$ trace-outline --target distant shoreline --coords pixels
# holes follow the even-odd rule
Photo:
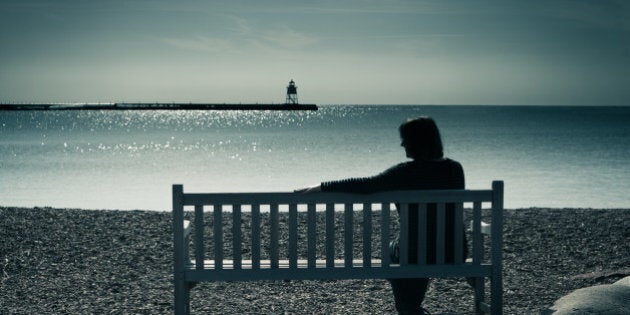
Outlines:
[[[276,110],[285,111],[308,110],[318,110],[317,104],[283,104],[261,103],[245,103],[241,104],[219,103],[35,103],[33,104],[0,104],[0,110],[16,111],[35,110],[132,110]]]

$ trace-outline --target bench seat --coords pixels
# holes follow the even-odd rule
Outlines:
[[[259,270],[252,268],[252,260],[243,260],[241,269],[234,269],[233,260],[223,260],[223,270],[216,270],[214,260],[205,260],[203,269],[197,270],[193,261],[186,269],[186,278],[192,281],[232,281],[245,280],[249,281],[258,280],[318,280],[373,279],[411,278],[430,277],[437,278],[435,274],[440,274],[443,278],[460,277],[474,277],[486,274],[490,271],[491,266],[486,264],[474,266],[469,263],[457,265],[448,265],[448,269],[441,265],[431,265],[419,266],[415,265],[403,266],[392,264],[388,268],[383,268],[380,259],[372,259],[372,267],[363,267],[363,260],[357,259],[353,261],[353,267],[346,268],[344,260],[335,260],[335,268],[326,268],[326,260],[317,260],[315,268],[309,267],[307,260],[298,260],[296,268],[290,268],[288,260],[280,260],[277,268],[271,268],[270,260],[261,260]],[[264,269],[264,273],[259,272]]]

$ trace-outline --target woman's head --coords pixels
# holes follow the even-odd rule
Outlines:
[[[399,130],[402,141],[401,145],[405,148],[408,157],[417,160],[433,160],[443,158],[443,147],[439,131],[436,124],[432,118],[426,116],[422,116],[414,119],[410,119],[404,123],[399,128]]]

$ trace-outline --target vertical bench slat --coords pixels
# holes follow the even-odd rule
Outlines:
[[[363,206],[363,267],[371,267],[371,260],[372,252],[371,248],[372,228],[372,205],[368,203],[364,203]]]
[[[326,268],[334,268],[335,250],[335,232],[334,234],[335,226],[335,211],[333,203],[327,203],[325,211],[326,211]]]
[[[195,205],[195,243],[195,262],[196,268],[194,269],[200,270],[204,270],[204,239],[203,235],[204,229],[204,220],[203,205]]]
[[[418,254],[418,264],[423,265],[427,265],[427,221],[427,204],[423,203],[418,205]]]
[[[215,269],[219,270],[223,269],[223,232],[222,227],[223,229],[222,214],[222,205],[213,205],[214,218],[213,227],[213,236],[215,247],[214,251]]]
[[[172,185],[173,205],[173,214],[174,252],[174,311],[178,314],[183,314],[187,312],[189,299],[189,287],[185,279],[185,265],[188,257],[185,257],[184,247],[189,245],[184,242],[184,218],[183,189],[182,185]]]
[[[472,256],[473,260],[473,264],[478,265],[482,263],[483,257],[483,237],[481,231],[481,202],[474,202],[473,205],[473,228],[472,226],[473,232],[472,239],[473,243],[472,245],[473,251]]]
[[[308,257],[308,268],[315,268],[316,264],[316,244],[317,240],[316,223],[317,223],[316,218],[316,204],[308,204],[307,212],[307,223],[308,221],[307,230],[307,245],[308,249],[307,253]]]
[[[492,186],[493,193],[492,201],[491,244],[492,268],[491,283],[492,305],[491,312],[494,314],[498,314],[502,312],[503,306],[502,302],[503,300],[502,263],[503,247],[503,211],[504,185],[502,181],[493,181]]]
[[[242,215],[241,214],[242,207],[239,203],[239,205],[234,205],[232,210],[233,212],[232,239],[233,237],[233,265],[234,269],[242,269],[242,240],[241,219]]]
[[[454,250],[455,250],[454,257],[454,261],[456,264],[460,264],[464,262],[463,251],[463,247],[465,246],[463,238],[464,237],[463,232],[464,232],[463,221],[463,204],[458,202],[459,203],[455,203],[454,228],[454,241],[455,245]]]
[[[270,260],[271,268],[279,268],[279,204],[272,204],[270,207]]]
[[[353,204],[347,203],[344,207],[344,267],[352,267],[353,257]]]
[[[400,204],[400,233],[399,246],[400,264],[404,265],[408,264],[408,254],[409,222],[409,204]]]
[[[389,267],[390,263],[391,263],[389,246],[390,240],[390,214],[391,208],[389,202],[382,202],[381,219],[381,239],[382,267]]]
[[[298,238],[298,225],[297,208],[297,204],[290,204],[289,207],[289,268],[297,268],[298,252],[297,248]]]
[[[437,203],[437,211],[436,218],[437,216],[436,225],[436,264],[444,264],[445,260],[445,210],[445,203]]]
[[[260,269],[260,264],[261,242],[261,231],[260,208],[260,204],[254,204],[251,209],[252,213],[252,246],[251,250],[252,254],[252,269]]]
[[[472,235],[473,243],[472,247],[473,251],[472,256],[474,265],[481,265],[483,258],[483,236],[481,230],[481,210],[482,206],[481,202],[474,202],[473,205],[473,237]],[[481,309],[481,304],[485,299],[485,282],[483,277],[476,277],[474,280],[475,285],[474,292],[476,304],[475,306],[479,313]]]

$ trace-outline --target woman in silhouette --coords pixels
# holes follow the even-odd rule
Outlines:
[[[326,182],[298,191],[305,192],[314,192],[318,191],[331,192],[360,193],[366,194],[385,191],[402,190],[465,189],[463,169],[459,162],[444,157],[442,143],[438,127],[432,118],[424,116],[409,120],[400,125],[399,132],[406,155],[411,161],[404,162],[396,165],[375,176],[360,178],[352,178]],[[397,311],[401,314],[424,314],[422,304],[429,282],[428,278],[413,278],[411,279],[390,279],[393,291]],[[427,264],[435,263],[435,234],[436,208],[435,204],[428,204],[427,210]],[[416,224],[417,220],[417,207],[409,206],[409,222],[400,222],[409,226],[409,264],[417,263],[417,242],[418,228]],[[454,242],[453,238],[454,220],[454,205],[446,205],[445,258],[446,263],[454,261]],[[466,246],[464,246],[464,257],[466,257]]]

